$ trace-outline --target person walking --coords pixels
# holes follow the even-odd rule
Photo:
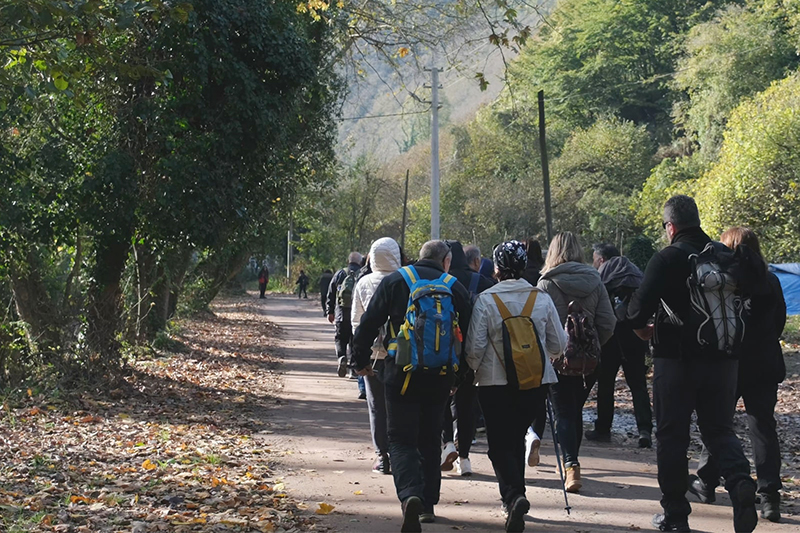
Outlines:
[[[452,397],[444,412],[441,464],[442,471],[452,471],[455,464],[457,473],[462,476],[472,476],[472,469],[469,454],[475,434],[476,418],[477,389],[474,384],[474,374],[471,369],[467,369],[457,391]],[[448,240],[451,249],[452,260],[449,272],[469,291],[472,302],[481,293],[496,283],[493,279],[481,275],[474,267],[479,267],[481,256],[480,249],[474,245],[467,246],[469,257],[458,240]],[[458,431],[454,430],[454,422]]]
[[[593,246],[593,266],[597,269],[610,297],[617,321],[612,338],[603,345],[597,377],[597,416],[594,429],[585,432],[586,440],[606,442],[611,441],[611,430],[614,414],[614,400],[616,379],[620,366],[623,368],[626,382],[632,394],[633,406],[638,432],[638,448],[648,448],[652,447],[652,412],[647,383],[647,367],[645,359],[648,349],[647,343],[638,337],[625,319],[628,304],[633,293],[639,286],[643,278],[641,270],[628,259],[622,256],[617,248],[610,244],[604,243]]]
[[[361,267],[362,255],[358,252],[351,252],[348,257],[348,266],[336,272],[331,281],[328,292],[327,301],[327,309],[328,321],[335,325],[335,349],[338,362],[337,373],[338,377],[346,377],[348,369],[348,359],[352,352],[352,336],[351,313],[353,290],[355,286],[357,275]]]
[[[303,296],[303,298],[307,298],[307,288],[310,281],[309,277],[305,274],[303,270],[301,270],[297,281],[295,282],[298,287],[298,299],[301,298],[301,293]]]
[[[757,480],[757,490],[761,497],[761,517],[774,522],[780,522],[781,456],[774,412],[777,401],[778,384],[784,380],[786,373],[785,364],[779,339],[786,323],[786,305],[779,280],[773,273],[768,272],[765,292],[752,295],[751,302],[751,311],[742,345],[741,356],[739,363],[736,399],[743,398],[750,438],[753,448]],[[689,492],[694,494],[704,503],[713,503],[721,474],[719,463],[704,444],[697,473],[689,476]],[[742,243],[747,246],[763,260],[757,235],[750,229],[743,227],[732,227],[720,236],[721,242],[733,250]]]
[[[493,254],[496,278],[500,282],[479,294],[474,307],[467,339],[467,362],[474,371],[478,393],[485,420],[490,457],[498,482],[503,508],[507,515],[505,530],[519,532],[524,530],[524,517],[531,506],[525,495],[525,444],[526,432],[537,415],[537,406],[546,402],[548,384],[559,381],[549,359],[560,356],[566,346],[567,338],[554,304],[548,295],[528,283],[522,276],[527,263],[525,247],[519,241],[508,241],[497,246]],[[540,386],[523,390],[510,384],[504,360],[504,318],[500,309],[501,304],[510,315],[530,317],[540,346],[545,350]],[[535,344],[536,338],[531,338],[524,341]]]
[[[391,474],[388,441],[387,423],[384,388],[382,377],[387,351],[383,344],[384,338],[388,334],[383,327],[373,343],[371,361],[373,375],[362,376],[365,382],[371,434],[377,457],[372,466],[372,470],[384,474]],[[370,248],[368,265],[371,265],[371,272],[359,278],[355,286],[351,316],[351,324],[357,329],[363,315],[382,280],[387,276],[400,268],[402,260],[399,245],[392,239],[387,237],[376,240]]]
[[[325,269],[321,275],[319,281],[320,302],[322,308],[323,316],[327,316],[327,302],[328,292],[333,275],[332,271],[329,269]]]
[[[395,362],[396,355],[385,358],[383,370],[391,467],[397,495],[401,503],[403,518],[402,532],[421,532],[421,522],[431,522],[435,520],[434,508],[439,499],[441,481],[440,450],[443,413],[457,379],[451,365],[430,371],[421,368],[407,371]],[[388,325],[390,335],[384,338],[384,347],[388,349],[391,341],[394,349],[398,345],[392,334],[409,330],[401,328],[406,322],[409,305],[410,286],[407,279],[432,280],[450,287],[452,297],[439,296],[441,306],[451,305],[457,315],[457,324],[463,334],[468,334],[471,307],[467,290],[451,276],[445,274],[449,269],[452,258],[450,248],[444,241],[434,240],[425,243],[419,253],[420,259],[411,267],[405,267],[389,275],[380,283],[356,330],[353,344],[355,367],[360,375],[368,376],[374,374],[371,362],[372,347],[383,326]],[[427,352],[435,350],[430,339],[427,343],[417,336],[431,330],[432,324],[426,326],[418,323],[419,330],[411,330],[418,350]],[[455,349],[458,329],[444,328],[435,336]],[[445,353],[446,356],[463,360],[463,353]]]
[[[555,235],[551,242],[538,285],[543,290],[552,298],[563,326],[566,322],[571,302],[578,302],[594,326],[601,345],[606,343],[613,334],[616,321],[607,292],[597,271],[589,265],[583,263],[583,252],[576,236],[570,232],[563,232]],[[595,379],[594,375],[590,376],[570,376],[558,374],[558,382],[551,386],[551,397],[556,421],[558,440],[562,450],[562,457],[566,472],[565,489],[569,492],[578,492],[582,486],[579,457],[579,451],[583,434],[583,406]]]
[[[758,519],[755,507],[756,482],[750,478],[750,467],[733,428],[733,416],[735,411],[738,361],[714,345],[700,343],[697,329],[690,331],[692,311],[688,282],[692,271],[689,256],[703,251],[713,241],[702,229],[697,205],[691,197],[679,195],[670,198],[664,205],[662,225],[671,244],[654,255],[648,262],[640,288],[632,296],[627,312],[627,320],[643,340],[653,340],[654,358],[653,392],[656,423],[658,482],[662,494],[661,503],[664,513],[653,516],[653,525],[661,531],[690,531],[688,521],[691,507],[686,497],[688,487],[688,451],[693,410],[697,415],[697,421],[703,441],[716,461],[732,501],[734,513],[734,532],[750,532],[755,528]],[[655,324],[648,323],[655,314]]]
[[[259,285],[260,299],[265,299],[265,293],[269,280],[269,271],[265,263],[261,269],[258,273],[258,281]]]

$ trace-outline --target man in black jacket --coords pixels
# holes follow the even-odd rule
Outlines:
[[[690,317],[690,299],[687,281],[690,274],[689,249],[698,254],[712,240],[702,231],[696,203],[689,196],[677,195],[665,202],[663,225],[671,244],[652,257],[647,266],[641,286],[634,294],[628,307],[627,318],[639,337],[654,341],[654,403],[657,425],[656,429],[658,478],[664,512],[654,517],[653,524],[662,531],[689,531],[688,518],[691,508],[686,497],[688,486],[688,465],[687,452],[690,440],[691,415],[695,410],[703,440],[717,460],[734,508],[734,531],[749,532],[755,528],[757,521],[755,502],[756,485],[750,476],[750,467],[733,428],[733,417],[735,410],[738,361],[723,352],[711,353],[696,341],[696,332],[682,326]],[[655,313],[655,324],[648,327],[648,322]]]
[[[326,269],[321,275],[319,280],[320,302],[322,307],[323,315],[327,317],[327,310],[328,292],[333,276],[333,274],[330,269]]]
[[[469,455],[475,430],[477,403],[477,389],[474,385],[474,372],[468,367],[456,393],[446,407],[444,412],[443,439],[444,446],[441,458],[441,470],[451,471],[455,460],[459,476],[470,476],[472,472]],[[480,249],[474,245],[469,246],[471,258],[468,257],[460,242],[456,240],[447,240],[451,248],[452,260],[448,273],[455,277],[469,292],[472,301],[479,294],[497,282],[482,275],[469,265],[480,265]],[[457,450],[453,425],[454,419],[457,423]]]
[[[390,457],[392,462],[392,472],[398,497],[402,503],[403,517],[403,531],[421,531],[420,521],[429,522],[434,521],[434,506],[438,503],[441,482],[440,451],[443,412],[455,382],[452,373],[444,375],[415,372],[409,381],[407,389],[403,390],[404,371],[395,365],[392,357],[386,357],[383,376],[385,388]],[[382,280],[356,330],[353,343],[355,366],[359,375],[371,375],[371,347],[381,328],[388,320],[396,333],[405,320],[410,290],[401,274],[398,270]],[[420,259],[414,266],[421,279],[437,280],[450,267],[452,256],[449,244],[439,240],[425,242],[420,251]],[[459,325],[465,339],[471,315],[471,308],[468,291],[457,281],[452,287],[454,307],[459,316]],[[462,348],[460,370],[467,369]],[[391,340],[387,334],[383,342],[386,348]]]
[[[328,321],[335,325],[335,346],[338,363],[337,373],[339,377],[345,377],[347,373],[348,357],[352,352],[352,333],[351,318],[352,292],[358,272],[361,267],[362,255],[358,252],[349,253],[347,268],[341,269],[334,275],[330,283],[327,298],[327,307]],[[352,284],[346,283],[348,276],[352,276]]]
[[[632,396],[634,412],[639,435],[638,444],[639,448],[650,448],[652,444],[651,434],[653,426],[651,406],[646,377],[647,369],[645,358],[647,351],[647,343],[638,337],[624,318],[631,295],[639,286],[643,278],[642,271],[628,259],[622,256],[617,248],[610,244],[604,243],[593,246],[593,266],[597,268],[611,300],[617,319],[614,334],[610,340],[603,345],[597,380],[597,416],[594,429],[586,431],[585,436],[589,441],[610,441],[614,410],[615,381],[621,365]]]

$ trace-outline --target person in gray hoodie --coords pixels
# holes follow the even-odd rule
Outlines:
[[[616,319],[606,290],[597,271],[583,262],[583,252],[576,236],[570,232],[563,232],[556,235],[550,244],[538,287],[549,294],[555,305],[563,326],[566,322],[570,302],[579,302],[594,325],[601,345],[607,342],[614,333]],[[594,376],[566,376],[558,374],[558,383],[551,385],[551,398],[556,418],[558,439],[561,446],[566,473],[565,487],[568,492],[578,492],[582,485],[578,455],[583,433],[582,410],[590,388],[594,381]]]

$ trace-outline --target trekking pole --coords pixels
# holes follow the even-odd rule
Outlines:
[[[565,509],[569,516],[571,508],[568,502],[567,492],[565,486],[565,480],[561,462],[561,457],[557,435],[555,428],[552,405],[549,392],[546,400],[551,430],[553,438],[556,460],[561,481],[565,502]]]

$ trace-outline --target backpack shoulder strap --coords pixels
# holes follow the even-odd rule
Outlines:
[[[700,250],[697,250],[695,247],[684,242],[678,242],[671,245],[672,246],[686,252],[690,254],[690,255],[695,254],[695,255],[700,253]]]
[[[410,289],[412,288],[414,284],[418,281],[419,277],[417,272],[413,266],[407,266],[399,269],[400,273]]]
[[[497,306],[500,313],[502,319],[505,320],[512,317],[512,315],[506,306],[499,297],[496,293],[492,293],[492,296]]]
[[[537,290],[533,290],[530,292],[522,311],[520,316],[531,317],[535,303],[537,298],[538,292]]]
[[[442,276],[440,276],[439,280],[445,285],[449,288],[452,289],[452,288],[456,281],[456,278],[451,275],[447,273],[443,273]]]
[[[471,273],[471,278],[469,288],[469,292],[472,294],[478,294],[478,287],[480,279],[480,274],[476,272]]]

